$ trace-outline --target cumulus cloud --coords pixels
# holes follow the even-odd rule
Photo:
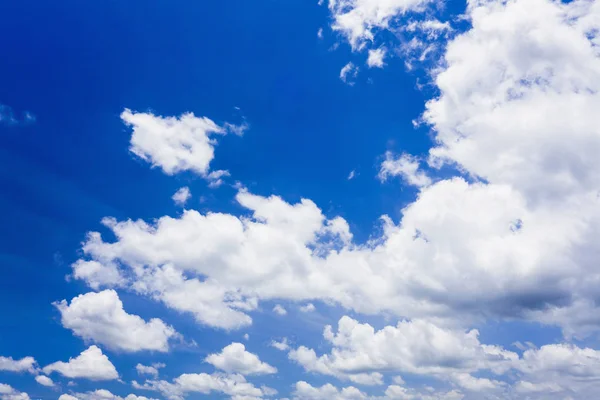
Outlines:
[[[37,368],[37,364],[36,360],[32,357],[25,357],[21,359],[16,360],[11,357],[0,356],[0,371],[19,372],[27,372],[34,373]]]
[[[125,397],[118,396],[105,389],[100,389],[84,393],[64,394],[59,397],[59,400],[156,400],[142,396],[139,396],[134,394],[130,394]]]
[[[0,383],[0,400],[31,400],[28,394],[24,392],[20,392],[7,384]]]
[[[304,313],[308,313],[313,312],[317,309],[316,308],[313,303],[309,303],[305,305],[300,307],[299,310]]]
[[[39,375],[35,377],[36,382],[40,384],[41,385],[48,387],[53,387],[54,385],[54,383],[51,378],[48,377],[43,375]]]
[[[431,185],[432,181],[428,175],[420,169],[419,160],[415,157],[407,154],[403,154],[399,157],[395,157],[392,152],[387,151],[385,155],[385,160],[382,162],[378,176],[381,181],[385,181],[392,176],[399,176],[408,184],[413,186],[422,187]]]
[[[186,187],[181,187],[183,188],[178,189],[176,193],[172,196],[173,201],[178,205],[183,206],[191,196],[190,188]]]
[[[229,373],[234,373],[244,375],[258,375],[273,374],[277,372],[276,368],[260,360],[258,356],[247,351],[242,343],[233,343],[223,348],[220,353],[212,354],[206,357],[205,361],[216,368]]]
[[[135,382],[133,384],[135,388],[160,392],[166,398],[172,400],[180,400],[189,394],[197,393],[206,395],[214,393],[227,395],[236,400],[256,400],[275,393],[274,390],[266,387],[259,388],[250,383],[241,375],[236,374],[232,375],[199,373],[201,374],[184,374],[176,378],[173,382],[152,380],[146,382],[142,384]]]
[[[273,311],[275,313],[282,316],[287,314],[287,310],[282,306],[278,304],[274,306]]]
[[[286,351],[290,348],[289,344],[288,339],[284,337],[281,341],[276,341],[274,340],[269,344],[273,347],[281,351]]]
[[[68,362],[57,361],[43,368],[44,374],[50,374],[53,372],[57,372],[68,378],[82,378],[96,381],[105,380],[113,380],[118,378],[117,370],[107,357],[97,346],[93,345],[83,351],[80,355],[74,358],[70,358]]]
[[[138,316],[126,313],[123,308],[123,304],[114,290],[105,290],[101,292],[92,292],[74,297],[69,305],[65,299],[55,304],[61,314],[61,322],[64,327],[73,331],[75,335],[79,336],[86,340],[91,340],[110,348],[130,352],[149,350],[165,352],[169,350],[169,339],[179,336],[173,328],[165,324],[162,320],[154,318],[147,322]]]
[[[92,260],[79,260],[72,264],[73,278],[86,281],[91,288],[98,291],[101,287],[122,287],[126,281],[117,265],[109,262],[105,264]]]
[[[172,175],[184,171],[191,171],[203,177],[208,177],[210,173],[210,164],[214,157],[214,148],[217,143],[213,136],[218,135],[224,135],[229,131],[239,134],[243,133],[243,128],[232,125],[222,127],[205,117],[197,117],[192,113],[186,113],[178,117],[163,117],[148,113],[133,112],[126,108],[121,115],[122,121],[133,129],[130,144],[130,151],[153,166],[161,168],[165,174]]]
[[[367,64],[369,68],[383,68],[385,64],[384,65],[384,60],[387,50],[384,48],[380,48],[376,49],[371,49],[368,51],[368,55]]]
[[[378,331],[368,324],[362,324],[348,317],[342,317],[338,323],[338,329],[335,333],[330,325],[325,328],[324,338],[334,346],[332,353],[321,356],[317,356],[314,350],[302,346],[289,352],[289,357],[301,365],[308,371],[349,379],[358,383],[369,382],[376,384],[381,383],[380,371],[391,371],[421,375],[427,375],[454,381],[472,390],[485,382],[475,380],[468,374],[482,370],[487,370],[500,374],[511,368],[518,355],[495,346],[484,345],[479,342],[477,330],[472,330],[467,332],[441,328],[427,321],[417,320],[400,322],[395,326],[388,326]]]
[[[159,374],[159,369],[164,368],[166,365],[163,363],[155,363],[149,366],[148,366],[138,363],[135,368],[136,368],[137,373],[140,375],[150,375],[154,377],[155,378],[157,378]]]

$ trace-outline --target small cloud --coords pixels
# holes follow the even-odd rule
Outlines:
[[[186,187],[181,187],[172,197],[173,201],[179,206],[183,206],[191,196],[190,188]]]
[[[382,162],[378,176],[381,182],[386,181],[391,176],[400,176],[407,184],[418,187],[425,187],[431,185],[432,181],[430,177],[425,172],[420,169],[419,160],[415,157],[408,154],[403,154],[396,158],[392,152],[388,151],[385,155],[385,160]]]
[[[349,174],[347,178],[347,180],[351,180],[355,178],[356,174],[355,170],[352,170]]]
[[[248,333],[247,333],[243,335],[244,340],[248,341],[250,337]]]
[[[385,64],[384,59],[386,55],[387,49],[383,48],[369,50],[368,55],[367,64],[369,68],[383,68]]]
[[[270,346],[275,348],[278,350],[282,351],[286,351],[290,348],[288,339],[284,337],[280,342],[278,342],[274,340],[270,343]]]
[[[24,111],[21,118],[15,115],[14,111],[11,107],[6,105],[0,104],[0,123],[7,126],[11,126],[26,125],[34,123],[36,120],[36,116],[29,111]]]
[[[323,39],[323,28],[319,28],[318,33],[317,31],[317,36],[319,39]]]
[[[301,306],[300,309],[301,312],[306,313],[312,312],[316,310],[316,307],[311,303],[309,303],[304,306]]]
[[[278,304],[276,304],[272,311],[277,314],[282,316],[287,314],[287,310],[282,306]]]
[[[353,79],[356,78],[359,70],[359,68],[355,66],[352,62],[349,62],[342,68],[339,75],[341,80],[345,83],[351,86],[354,85]]]
[[[243,135],[250,127],[248,123],[247,122],[243,122],[242,124],[237,125],[229,123],[224,123],[224,127],[227,132],[232,133],[239,136],[243,136]]]
[[[230,175],[229,171],[225,170],[218,170],[216,171],[212,171],[209,175],[208,173],[207,179],[209,182],[208,186],[211,188],[217,188],[221,186],[224,182],[222,178],[225,177],[229,177]]]
[[[49,387],[53,387],[54,385],[54,383],[51,378],[48,377],[43,375],[39,375],[35,377],[36,382],[43,386]]]

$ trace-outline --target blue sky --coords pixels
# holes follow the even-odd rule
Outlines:
[[[380,0],[176,2],[146,1],[30,1],[0,2],[0,38],[4,56],[0,68],[0,207],[4,211],[0,245],[0,399],[120,400],[169,399],[567,399],[588,398],[600,388],[599,312],[600,136],[597,113],[600,72],[597,1],[558,2],[547,0],[476,1]]]

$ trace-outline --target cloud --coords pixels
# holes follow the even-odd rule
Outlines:
[[[332,29],[340,33],[347,39],[354,50],[361,50],[368,42],[372,42],[377,31],[389,28],[393,19],[410,11],[420,11],[424,9],[424,6],[430,2],[429,0],[329,0],[329,9],[333,18]]]
[[[265,395],[274,393],[273,389],[267,388],[258,388],[249,382],[241,375],[211,374],[201,373],[199,374],[184,374],[176,378],[172,383],[164,380],[158,381],[147,381],[143,384],[136,383],[135,380],[133,384],[135,388],[160,392],[166,398],[172,400],[179,400],[184,398],[187,394],[196,393],[207,395],[213,393],[218,393],[230,396],[235,400],[242,400],[246,399],[251,400],[260,399]]]
[[[347,84],[352,85],[354,84],[353,79],[356,78],[359,70],[360,69],[351,62],[349,62],[340,70],[340,74],[339,76],[342,81]]]
[[[20,392],[13,388],[9,385],[0,383],[0,400],[30,400],[28,393]]]
[[[91,260],[85,261],[83,260],[79,260],[72,264],[73,278],[86,281],[87,283],[92,289],[97,290],[103,287],[120,287],[124,285],[126,281],[117,265],[110,262],[105,264],[97,261]]]
[[[68,362],[59,361],[51,364],[43,368],[44,374],[50,374],[53,372],[57,372],[68,378],[82,378],[96,381],[105,380],[113,380],[118,378],[118,374],[115,367],[97,346],[92,345],[88,349],[83,351],[80,355],[74,358],[70,358]]]
[[[340,391],[334,386],[330,384],[326,384],[320,387],[315,387],[304,381],[300,381],[295,384],[295,389],[293,393],[293,398],[300,400],[331,400],[368,399],[367,395],[362,392],[358,389],[352,386],[344,388]]]
[[[470,373],[486,370],[499,374],[506,372],[518,358],[518,355],[495,346],[480,344],[476,329],[466,332],[441,328],[429,322],[418,320],[400,322],[395,326],[387,326],[377,332],[368,324],[361,324],[345,315],[338,323],[338,331],[334,332],[331,326],[325,327],[324,338],[334,346],[331,353],[318,357],[314,350],[302,346],[289,352],[289,357],[301,365],[309,372],[315,372],[361,383],[381,384],[381,378],[379,372],[390,371],[435,377],[439,379],[453,381],[472,390],[477,389],[477,384],[484,388],[497,387],[491,380],[482,381],[471,377]]]
[[[25,357],[21,359],[16,360],[11,357],[6,357],[0,356],[0,371],[19,372],[24,372],[35,373],[37,368],[37,364],[36,360],[32,357]]]
[[[378,176],[382,182],[387,180],[391,176],[399,176],[408,184],[413,186],[422,187],[431,185],[432,181],[430,177],[420,169],[419,162],[417,158],[407,154],[403,154],[399,157],[394,157],[393,153],[388,151],[385,155],[385,160],[382,162]]]
[[[371,49],[368,51],[368,55],[367,64],[369,68],[383,68],[385,64],[384,65],[384,60],[387,50],[384,48],[380,48],[376,49]]]
[[[139,396],[134,394],[130,394],[123,398],[119,396],[115,395],[109,391],[104,389],[100,389],[84,393],[64,394],[59,397],[59,400],[155,400],[143,396]]]
[[[51,378],[48,377],[43,375],[39,375],[35,377],[36,382],[40,384],[41,385],[48,387],[53,387],[55,386],[54,383]]]
[[[137,373],[140,375],[150,375],[154,377],[155,378],[157,378],[159,374],[159,369],[164,368],[166,365],[163,363],[155,363],[150,366],[148,366],[138,363],[135,368],[136,368]]]
[[[26,125],[34,123],[36,120],[36,116],[29,111],[23,111],[21,118],[15,115],[13,109],[9,106],[0,103],[0,124],[7,126],[11,126]]]
[[[234,373],[244,375],[258,375],[273,374],[277,372],[277,369],[268,364],[261,361],[255,354],[248,352],[243,344],[239,343],[233,343],[222,349],[221,353],[211,354],[204,360],[216,368],[229,373]]]
[[[286,351],[290,348],[289,344],[288,339],[284,337],[280,342],[278,342],[274,340],[270,343],[271,346],[281,351]]]
[[[287,314],[287,310],[282,306],[278,304],[276,305],[275,305],[272,311],[277,314],[282,316]]]
[[[178,189],[176,193],[172,196],[173,201],[178,205],[183,206],[191,196],[190,188],[186,187],[181,187],[183,188]]]
[[[61,320],[63,327],[72,330],[74,334],[86,340],[90,340],[104,345],[109,348],[129,352],[151,350],[166,352],[169,348],[169,339],[175,338],[179,336],[173,328],[165,324],[162,320],[155,318],[147,322],[137,315],[127,314],[123,308],[123,304],[114,290],[105,290],[101,292],[92,292],[75,297],[69,305],[65,300],[54,304],[61,313]]]
[[[197,117],[192,113],[183,114],[179,118],[157,116],[151,113],[140,113],[125,109],[121,115],[122,121],[133,129],[129,150],[142,159],[162,169],[165,174],[172,175],[185,171],[191,171],[205,178],[210,174],[209,167],[214,157],[214,149],[216,142],[213,135],[223,135],[232,130],[232,124],[226,128],[219,126],[206,117]],[[241,128],[233,131],[238,134],[242,132]]]
[[[311,303],[309,303],[305,305],[300,307],[300,311],[304,313],[308,313],[313,312],[316,310],[315,306]]]

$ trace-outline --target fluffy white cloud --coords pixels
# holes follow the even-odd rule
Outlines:
[[[334,20],[332,25],[332,29],[341,33],[347,38],[353,49],[358,50],[362,49],[366,43],[372,41],[377,30],[386,29],[390,26],[390,22],[395,18],[409,11],[419,11],[431,0],[329,0],[329,9]]]
[[[105,389],[100,389],[84,393],[64,394],[59,397],[59,400],[155,400],[143,396],[139,396],[134,394],[130,394],[125,397],[118,396]]]
[[[381,375],[377,378],[378,371],[389,371],[432,376],[456,382],[462,386],[471,390],[496,387],[494,382],[479,381],[468,374],[482,370],[489,370],[496,373],[502,373],[511,368],[518,359],[518,355],[495,346],[483,345],[478,341],[478,332],[474,330],[467,332],[441,328],[427,321],[417,320],[400,322],[395,326],[388,326],[378,331],[368,324],[361,324],[348,317],[342,317],[338,324],[338,331],[334,332],[331,326],[325,327],[324,338],[334,346],[332,352],[318,357],[314,350],[302,346],[289,352],[290,358],[300,364],[308,371],[334,376],[360,383],[381,384]]]
[[[210,136],[217,135],[223,135],[227,133],[227,129],[216,124],[211,120],[205,117],[197,117],[192,113],[183,114],[178,118],[157,116],[151,113],[140,113],[125,109],[121,115],[122,121],[133,128],[130,151],[155,167],[160,167],[166,174],[171,175],[184,171],[191,171],[205,178],[209,173],[209,166],[214,157],[214,148],[217,141]]]
[[[399,176],[408,184],[413,186],[422,187],[431,185],[432,181],[427,174],[420,169],[419,160],[415,157],[407,154],[403,154],[399,157],[395,157],[392,153],[388,151],[385,156],[385,160],[382,162],[378,176],[381,181],[385,181],[391,176]]]
[[[384,60],[387,50],[384,48],[380,48],[376,49],[372,49],[368,51],[368,55],[367,64],[370,68],[383,68],[385,64],[384,65]]]
[[[313,312],[317,309],[316,308],[313,303],[309,303],[305,305],[300,307],[299,310],[304,313],[308,313]]]
[[[178,189],[176,193],[172,196],[173,201],[178,205],[179,205],[183,206],[191,196],[191,193],[189,187],[183,187],[179,189]]]
[[[154,376],[152,377],[157,378],[159,374],[159,369],[164,368],[166,365],[163,363],[155,363],[149,366],[148,366],[138,363],[135,368],[136,368],[137,373],[140,375],[145,375],[143,374]]]
[[[366,399],[369,397],[355,387],[346,387],[341,390],[339,390],[334,386],[330,384],[326,384],[320,387],[315,387],[304,381],[300,381],[295,384],[295,389],[293,395],[293,399],[304,400],[339,400],[362,399]]]
[[[101,292],[92,292],[78,296],[72,299],[70,305],[64,300],[55,304],[61,314],[61,322],[64,327],[73,331],[75,335],[79,336],[86,340],[91,340],[104,345],[109,348],[132,352],[144,350],[153,350],[165,352],[169,349],[169,339],[179,336],[172,327],[168,326],[162,321],[156,318],[146,322],[139,316],[126,313],[123,308],[123,304],[114,290],[105,290]]]
[[[289,344],[288,339],[284,337],[280,342],[274,340],[269,344],[273,347],[281,351],[286,351],[290,348]]]
[[[101,287],[122,287],[126,281],[118,267],[113,263],[109,263],[103,264],[93,260],[83,261],[85,260],[79,260],[72,264],[73,276],[76,279],[82,280],[86,281],[91,288],[98,291]]]
[[[52,387],[54,386],[54,383],[51,378],[48,377],[43,375],[39,375],[35,377],[36,382],[43,386]]]
[[[223,348],[220,353],[210,355],[204,360],[216,368],[224,371],[228,373],[235,373],[243,375],[256,375],[273,374],[277,372],[276,368],[260,360],[258,356],[247,351],[242,343],[233,343]]]
[[[97,346],[92,345],[78,356],[74,358],[70,358],[68,362],[59,361],[51,364],[43,368],[44,374],[50,374],[53,372],[57,372],[68,378],[82,378],[92,380],[112,380],[118,378],[117,370],[107,357]]]
[[[184,398],[187,394],[196,393],[207,395],[213,393],[224,394],[230,396],[234,400],[256,400],[276,393],[274,390],[266,387],[259,388],[246,381],[242,375],[207,374],[202,372],[201,374],[184,374],[175,379],[172,383],[164,380],[156,381],[147,381],[143,384],[136,383],[135,380],[133,384],[135,388],[160,392],[166,398],[173,400],[179,400]]]
[[[0,356],[0,371],[19,372],[27,372],[34,373],[37,365],[36,360],[32,357],[25,357],[21,359],[16,360],[11,357],[6,357]]]
[[[31,400],[27,393],[20,392],[13,388],[9,385],[0,383],[0,400]]]
[[[287,310],[282,306],[278,304],[274,306],[273,311],[275,313],[282,316],[287,314]]]

